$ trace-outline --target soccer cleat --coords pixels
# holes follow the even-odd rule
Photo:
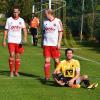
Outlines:
[[[94,85],[95,87],[95,83],[93,83],[86,88],[91,89],[95,88]]]
[[[44,78],[43,83],[44,84],[45,84],[51,79],[49,78]]]
[[[15,72],[15,76],[18,77],[19,77],[19,73]]]
[[[14,77],[14,76],[13,72],[10,72],[10,77]]]
[[[95,83],[94,86],[95,89],[98,85],[98,83]]]

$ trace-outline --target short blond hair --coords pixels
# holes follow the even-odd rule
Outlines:
[[[54,15],[54,11],[51,9],[46,9],[45,11],[49,14]]]

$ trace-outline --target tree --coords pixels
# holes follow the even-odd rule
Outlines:
[[[29,23],[29,21],[31,17],[32,10],[32,6],[34,2],[34,0],[11,0],[7,1],[8,6],[7,4],[7,15],[8,17],[11,16],[12,8],[14,5],[18,5],[20,7],[21,11],[21,15],[25,20],[25,21]]]

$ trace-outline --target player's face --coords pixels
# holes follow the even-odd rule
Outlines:
[[[13,16],[14,18],[18,18],[20,13],[19,9],[14,9],[13,12]]]
[[[66,55],[68,60],[71,60],[73,57],[73,53],[70,49],[69,52],[68,50]]]
[[[45,12],[45,17],[46,15],[47,19],[50,19],[50,13],[49,15],[47,9]]]

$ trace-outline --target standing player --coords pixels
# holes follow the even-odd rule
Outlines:
[[[37,29],[39,25],[39,20],[33,12],[32,14],[32,18],[30,22],[31,32],[31,34],[33,38],[33,46],[37,46],[38,39],[37,36]]]
[[[59,62],[60,52],[59,50],[61,45],[62,35],[63,30],[62,25],[62,23],[60,19],[54,17],[54,13],[53,10],[49,9],[47,9],[46,11],[45,9],[45,14],[47,18],[44,22],[43,25],[43,51],[45,59],[44,69],[45,77],[45,81],[49,80],[50,78],[50,63],[51,57],[54,59],[55,63],[55,68],[56,66]]]
[[[10,75],[10,77],[13,77],[14,75],[14,66],[15,68],[15,75],[18,76],[19,76],[18,71],[19,71],[20,63],[20,50],[22,49],[21,47],[22,37],[21,32],[23,28],[24,36],[24,42],[27,42],[27,32],[24,20],[23,19],[19,17],[20,13],[19,7],[18,6],[14,6],[13,9],[13,16],[8,18],[6,22],[3,41],[3,45],[5,48],[6,44],[6,40],[8,37],[8,48],[10,56],[9,59]]]
[[[98,83],[94,84],[96,83],[90,84],[90,82],[87,75],[85,75],[81,76],[80,73],[80,64],[78,60],[73,59],[73,50],[71,49],[66,49],[65,52],[66,59],[60,62],[56,69],[55,70],[53,75],[54,79],[58,84],[63,86],[66,85],[73,88],[79,88],[80,87],[80,83],[82,83],[83,82],[85,86],[89,89],[94,88],[98,86]]]

